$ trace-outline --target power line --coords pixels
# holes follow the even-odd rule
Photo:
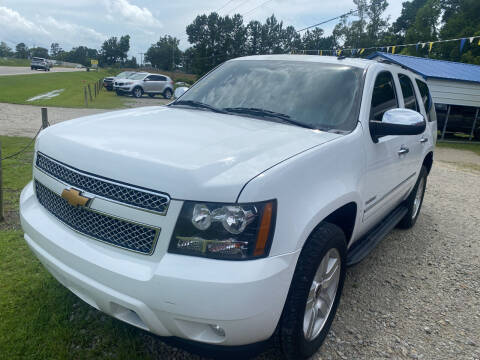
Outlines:
[[[265,1],[256,7],[250,10],[245,13],[241,14],[243,16],[247,15],[253,12],[264,5],[274,0],[267,0]]]
[[[326,23],[336,20],[345,16],[352,15],[357,12],[359,11],[357,10],[352,10],[346,13],[332,18],[321,22],[307,27],[299,30],[297,30],[297,32],[301,32],[307,30],[311,28],[317,27]]]
[[[228,1],[218,9],[214,12],[218,12],[217,13],[220,11],[228,5],[234,1],[236,0],[230,0]]]
[[[245,4],[251,1],[252,0],[246,0],[244,1],[243,1],[238,5],[227,12],[227,15],[232,13],[236,10],[241,7]]]

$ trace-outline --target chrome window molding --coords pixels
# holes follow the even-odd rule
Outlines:
[[[93,195],[104,200],[109,201],[130,207],[146,211],[164,216],[167,214],[168,209],[171,199],[168,194],[158,192],[138,187],[112,180],[96,175],[85,172],[67,165],[52,158],[40,152],[36,152],[35,167],[47,175],[54,178],[67,186],[73,187],[87,194]],[[162,202],[156,207],[147,205],[143,206],[140,204],[113,196],[107,196],[104,192],[103,194],[99,191],[93,191],[79,183],[79,181],[71,181],[73,176],[62,176],[46,168],[45,163],[59,167],[65,172],[76,177],[86,178],[86,181],[92,181],[106,185],[110,185],[114,188],[120,189],[123,191],[130,191],[134,194],[142,196],[148,196],[157,200]]]

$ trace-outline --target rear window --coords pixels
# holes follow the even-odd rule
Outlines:
[[[279,60],[233,60],[225,63],[206,76],[182,96],[182,101],[192,101],[201,102],[219,109],[232,108],[260,109],[277,113],[285,114],[295,121],[317,129],[349,131],[354,129],[358,121],[358,111],[363,80],[363,69],[346,65],[303,61]]]

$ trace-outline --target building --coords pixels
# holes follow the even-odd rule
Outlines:
[[[393,63],[406,68],[424,77],[430,89],[436,108],[438,123],[438,128],[441,132],[441,138],[453,134],[466,138],[480,140],[480,121],[479,117],[480,101],[480,66],[469,64],[401,55],[380,52],[376,52],[368,58]]]

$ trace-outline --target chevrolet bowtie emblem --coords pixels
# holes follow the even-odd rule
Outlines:
[[[87,206],[88,202],[91,199],[89,198],[81,195],[79,191],[75,189],[71,188],[72,189],[64,189],[61,195],[62,198],[66,200],[69,204],[75,207],[80,206]]]

